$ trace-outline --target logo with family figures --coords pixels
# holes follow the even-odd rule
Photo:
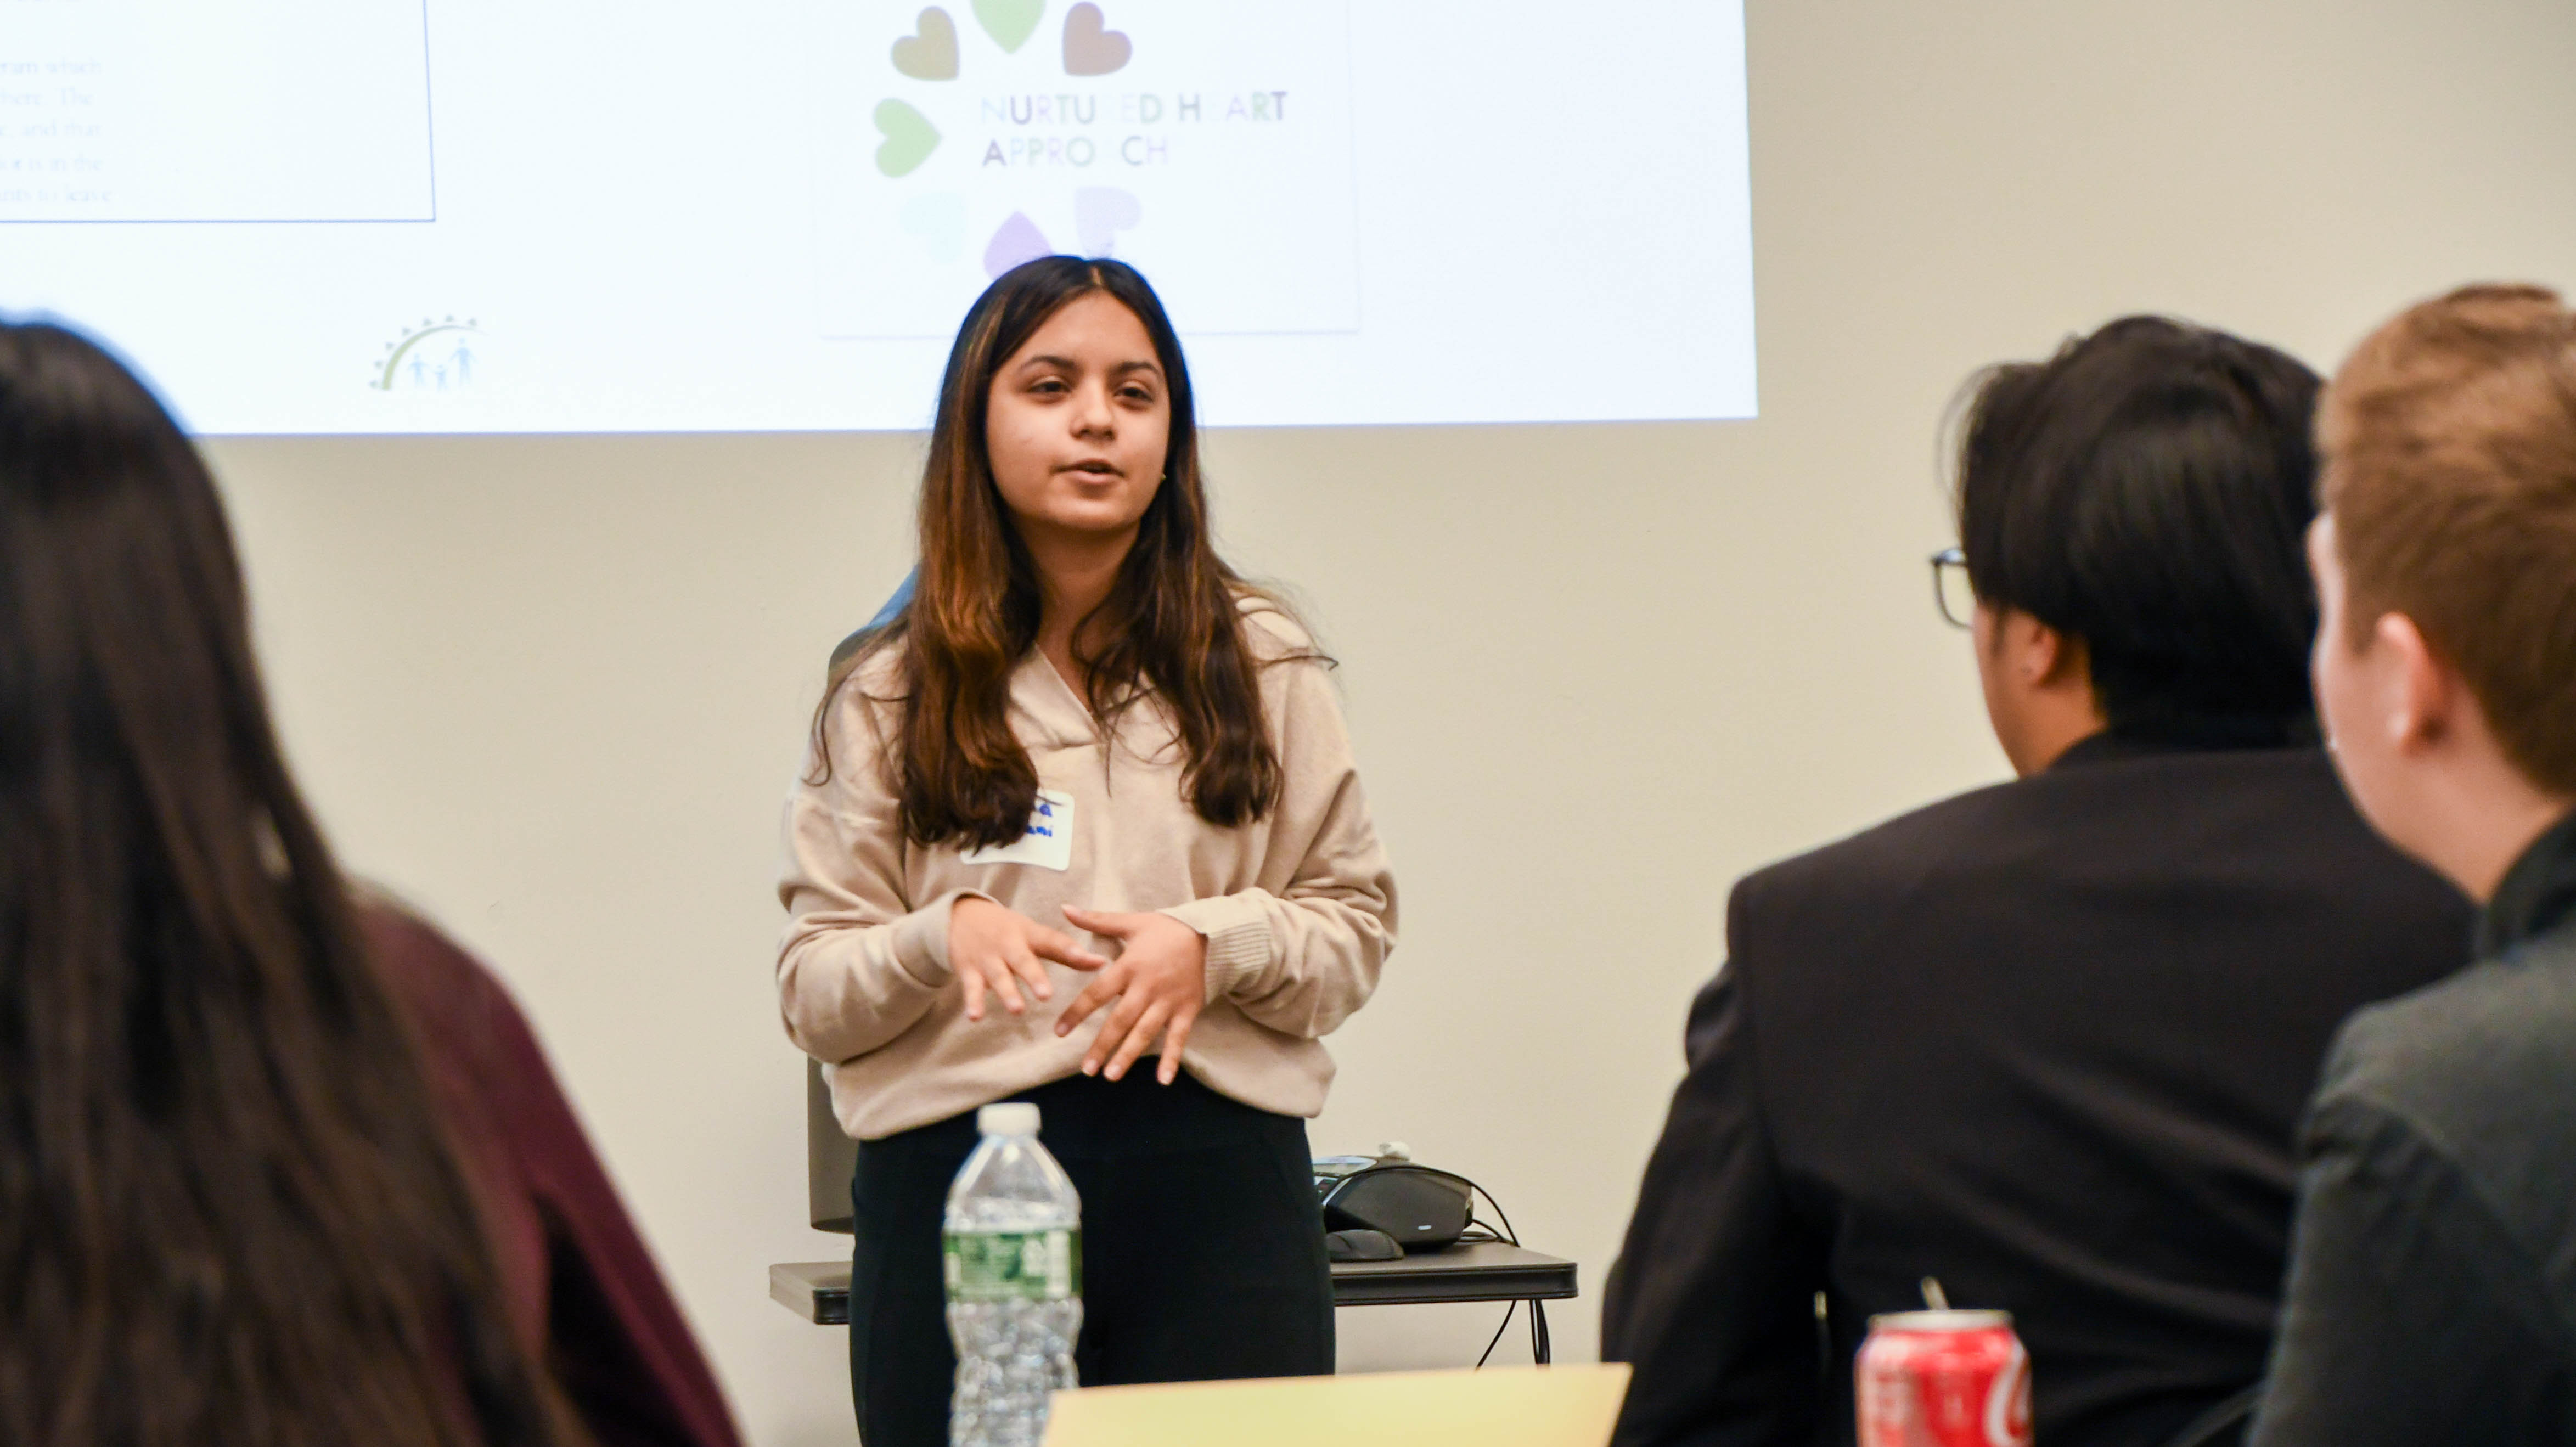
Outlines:
[[[368,387],[383,392],[407,391],[429,393],[459,392],[471,389],[481,362],[479,350],[483,336],[475,319],[459,320],[451,315],[442,319],[424,319],[416,326],[405,329],[395,340],[386,343],[382,354],[372,368]]]
[[[1101,6],[1086,0],[1067,11],[1060,30],[1060,60],[1066,77],[1097,79],[1125,70],[1135,53],[1131,37],[1109,27]],[[877,104],[872,118],[881,139],[874,156],[877,171],[897,181],[918,171],[947,139],[917,105],[902,97],[888,97]],[[964,62],[959,26],[948,10],[934,5],[920,11],[912,31],[892,40],[893,69],[916,82],[958,81]],[[1118,231],[1134,228],[1143,217],[1137,197],[1121,188],[1079,187],[1074,194],[1075,229],[1082,254],[1111,255]],[[1004,55],[1017,55],[1041,29],[1047,0],[971,0],[971,13],[981,34]],[[984,273],[993,278],[1028,260],[1057,250],[1026,211],[1013,211],[988,240],[983,255]],[[934,192],[915,198],[902,217],[907,231],[933,238],[963,229],[964,197]],[[1090,95],[1014,96],[1004,104],[1015,120],[1025,126],[1044,108],[1064,110],[1064,120],[1088,123],[1097,115],[1098,98]],[[1056,141],[1056,165],[1088,166],[1097,154],[1097,143],[1082,135]],[[1007,167],[1019,160],[997,139],[988,141],[981,165]]]

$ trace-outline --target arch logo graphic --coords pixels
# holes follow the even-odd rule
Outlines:
[[[425,318],[387,343],[371,368],[367,386],[379,392],[425,394],[470,392],[484,363],[483,334],[475,319],[450,316],[440,319]]]

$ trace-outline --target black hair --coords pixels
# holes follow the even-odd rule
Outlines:
[[[2316,460],[2311,429],[2321,379],[2288,354],[2220,332],[2153,316],[2129,316],[2068,342],[2048,361],[1994,366],[1971,384],[1961,432],[1955,499],[1968,576],[1980,601],[2014,608],[2084,642],[2098,699],[2114,731],[2249,743],[2289,742],[2314,734],[2307,658],[2318,613],[2302,547],[2315,507]]]

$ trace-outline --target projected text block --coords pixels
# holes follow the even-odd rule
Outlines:
[[[428,58],[423,0],[0,0],[0,222],[161,221],[427,221],[433,218]]]

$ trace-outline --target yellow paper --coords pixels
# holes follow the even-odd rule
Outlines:
[[[1045,1447],[1368,1447],[1607,1447],[1629,1376],[1627,1364],[1606,1364],[1235,1381],[1082,1389],[1055,1394]]]

